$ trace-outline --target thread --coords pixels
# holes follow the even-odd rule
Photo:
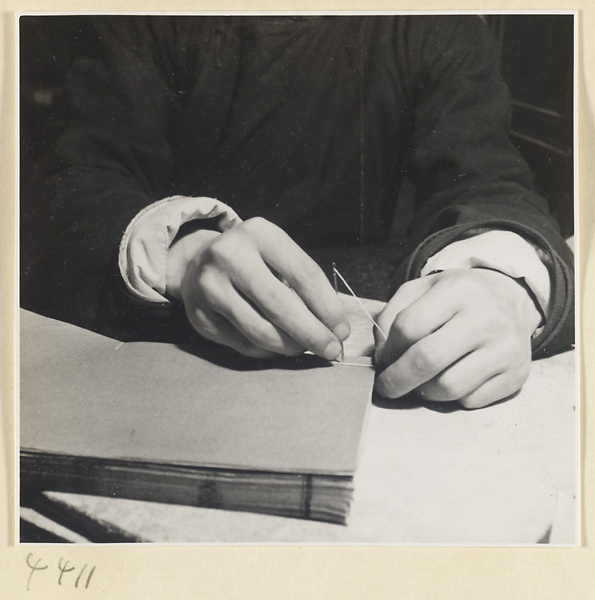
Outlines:
[[[354,292],[345,279],[337,269],[333,262],[333,274],[339,277],[342,282],[354,298],[357,301],[361,308],[367,316],[383,337],[386,342],[387,336],[374,319]]]

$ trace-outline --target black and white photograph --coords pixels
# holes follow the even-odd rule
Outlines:
[[[496,13],[345,13],[145,14],[21,13],[17,24],[19,241],[17,445],[19,544],[577,546],[580,542],[579,398],[575,326],[576,84],[576,11]]]

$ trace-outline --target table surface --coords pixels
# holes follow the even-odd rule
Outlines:
[[[25,523],[52,531],[69,541],[138,541],[168,543],[255,544],[505,544],[534,544],[542,541],[562,545],[578,543],[578,401],[575,392],[575,350],[534,362],[530,377],[518,396],[478,411],[465,410],[452,403],[423,403],[412,396],[393,401],[374,396],[364,432],[350,515],[347,526],[256,514],[53,492],[47,492],[40,498],[24,502],[21,516]],[[360,351],[370,347],[369,328],[352,336]],[[64,514],[70,515],[70,523],[79,523],[78,532],[64,532]],[[376,313],[383,304],[372,302],[367,307]],[[105,530],[105,537],[97,537],[97,528]]]

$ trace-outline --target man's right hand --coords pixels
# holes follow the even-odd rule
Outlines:
[[[167,294],[183,301],[189,322],[203,337],[231,347],[244,355],[263,358],[278,355],[297,355],[306,350],[329,360],[337,358],[341,349],[340,343],[348,337],[350,330],[339,299],[321,269],[282,229],[262,218],[252,218],[222,233],[206,230],[198,230],[179,239],[170,247],[167,262]]]

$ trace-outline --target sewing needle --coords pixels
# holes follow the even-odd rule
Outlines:
[[[332,264],[334,289],[337,295],[338,295],[338,283],[336,269],[336,265],[334,261]],[[344,361],[344,344],[345,343],[341,342],[341,363],[345,362]]]

